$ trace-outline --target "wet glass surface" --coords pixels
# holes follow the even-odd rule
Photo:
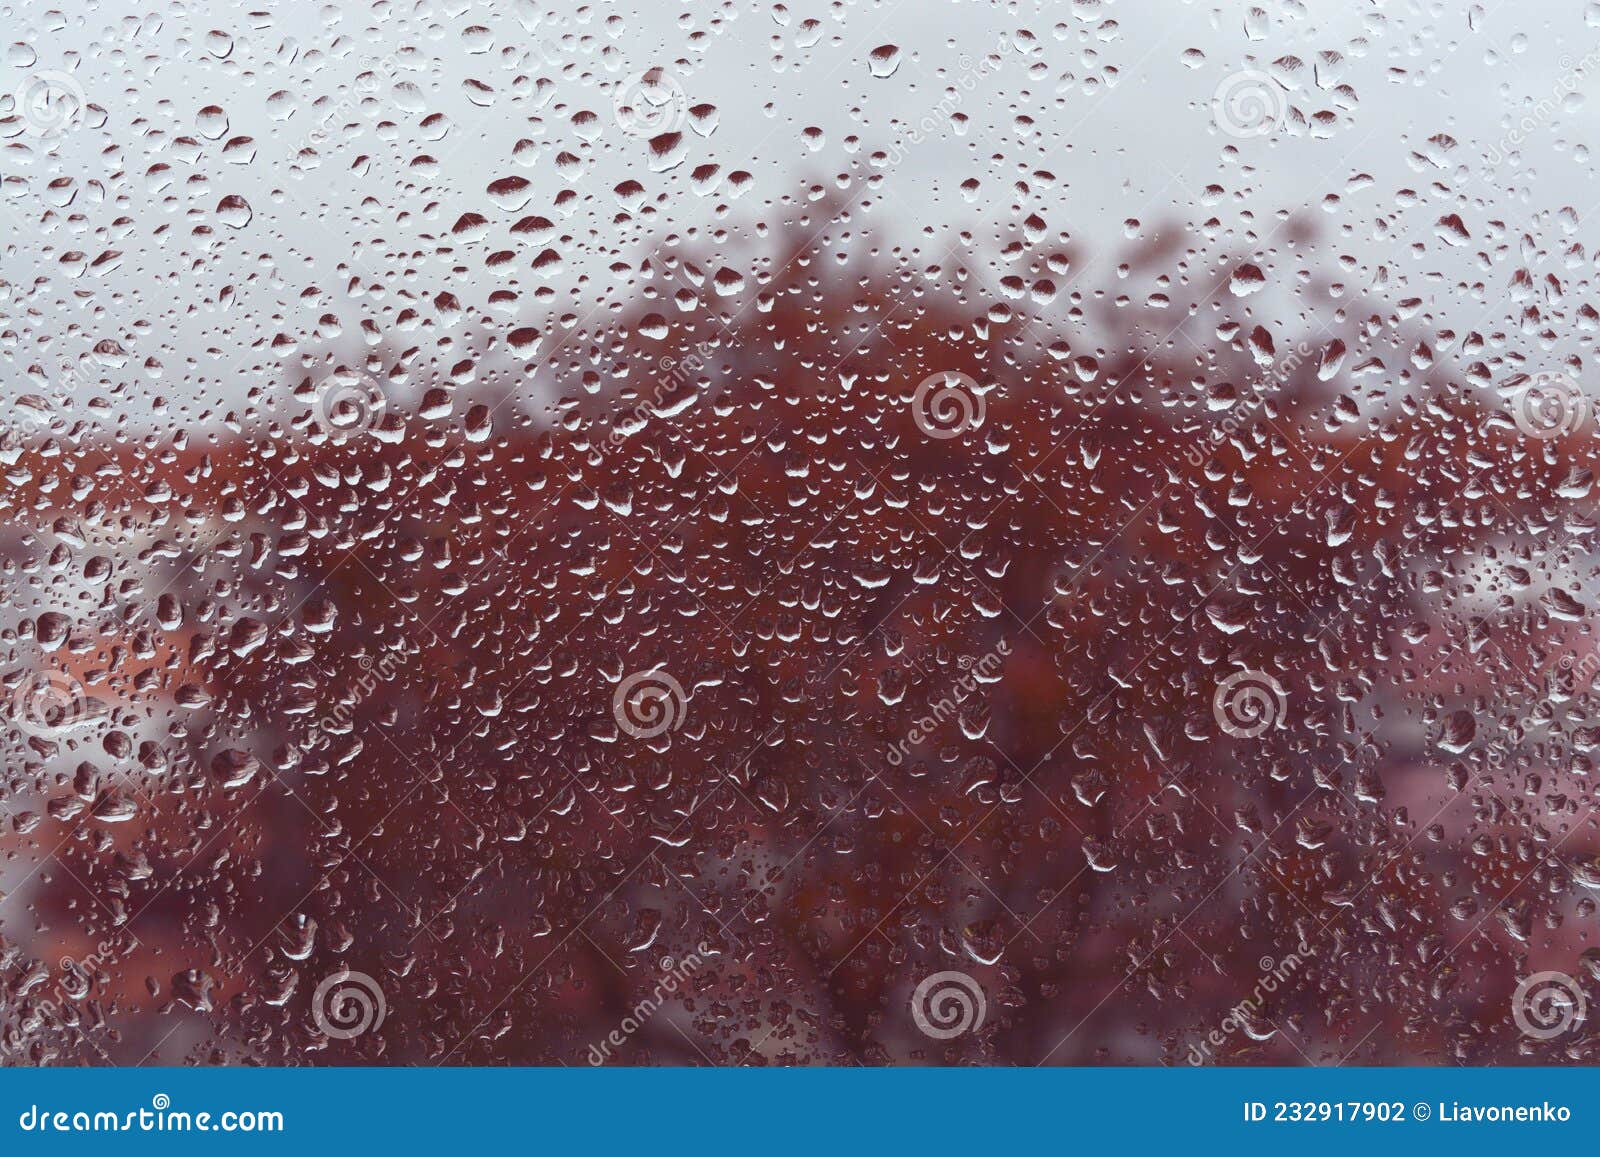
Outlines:
[[[312,7],[166,5],[147,15],[13,5],[0,77],[0,742],[0,1060],[7,1064],[1432,1064],[1594,1060],[1597,715],[1593,156],[1600,5],[1443,6],[797,3],[335,3]]]

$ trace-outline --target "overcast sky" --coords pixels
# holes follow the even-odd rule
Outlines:
[[[485,315],[511,329],[629,297],[613,270],[662,233],[773,218],[769,204],[845,173],[867,174],[874,149],[890,156],[869,238],[939,256],[971,230],[978,264],[1028,211],[1098,255],[1082,285],[1118,292],[1114,258],[1144,224],[1219,220],[1224,231],[1270,233],[1276,213],[1307,210],[1327,221],[1316,262],[1353,261],[1352,283],[1399,300],[1419,299],[1440,326],[1468,329],[1487,309],[1478,254],[1493,238],[1531,234],[1541,246],[1578,242],[1600,195],[1584,140],[1595,127],[1591,89],[1600,73],[1600,4],[1441,5],[1330,3],[1156,4],[795,3],[563,5],[449,3],[169,5],[142,19],[131,4],[1,7],[10,36],[0,91],[11,105],[38,83],[79,90],[89,106],[42,130],[24,108],[5,123],[0,162],[8,229],[1,264],[3,396],[37,393],[62,406],[104,391],[71,367],[99,345],[94,371],[120,383],[114,412],[149,421],[161,396],[185,424],[243,406],[250,391],[280,391],[303,359],[351,356],[364,320],[396,344],[434,346],[443,366],[471,351]],[[686,122],[683,163],[653,173],[644,136],[623,131],[613,101],[641,71],[655,66],[670,100],[718,110]],[[1212,97],[1240,72],[1268,74],[1282,121],[1260,137],[1221,132]],[[555,218],[556,238],[519,242],[505,265],[509,223],[528,214]],[[657,212],[620,223],[615,185],[631,177]],[[1472,237],[1454,248],[1437,243],[1437,220],[1461,212]],[[1012,184],[1043,169],[1056,180],[1024,206]],[[889,76],[873,76],[872,51],[888,44],[900,49]],[[695,187],[694,171],[714,163],[724,179],[711,191]],[[450,232],[468,213],[487,218],[485,234]],[[488,186],[511,176],[529,186],[495,198]],[[726,178],[742,169],[750,180],[736,199]]]

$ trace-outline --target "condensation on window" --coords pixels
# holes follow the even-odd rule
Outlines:
[[[1097,1065],[1593,1063],[1600,657],[1596,642],[1594,122],[1600,5],[1022,4],[812,0],[610,4],[332,1],[315,5],[11,6],[0,84],[0,1064]]]

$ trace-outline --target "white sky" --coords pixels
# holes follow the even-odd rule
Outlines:
[[[5,238],[0,264],[0,400],[40,392],[61,406],[97,391],[60,368],[110,340],[98,371],[123,384],[111,414],[149,422],[159,395],[184,425],[244,404],[250,389],[282,394],[300,356],[352,356],[364,318],[396,346],[429,346],[446,368],[492,334],[631,297],[609,266],[639,260],[660,233],[776,218],[767,205],[854,169],[930,115],[936,128],[900,150],[866,230],[872,239],[941,256],[970,228],[980,265],[1031,211],[1097,255],[1076,286],[1131,293],[1113,274],[1129,217],[1150,225],[1217,218],[1226,229],[1271,233],[1279,211],[1310,208],[1326,225],[1315,252],[1288,264],[1354,259],[1350,281],[1397,300],[1417,299],[1434,326],[1465,330],[1515,316],[1514,304],[1496,301],[1510,270],[1482,268],[1478,253],[1526,232],[1544,247],[1582,242],[1600,194],[1583,141],[1596,127],[1589,90],[1600,75],[1600,4],[1262,4],[1259,20],[1240,4],[895,2],[754,4],[252,3],[169,6],[141,20],[133,4],[0,6],[11,43],[0,71],[0,102],[42,73],[64,73],[100,108],[54,138],[0,127]],[[611,90],[652,65],[664,68],[691,103],[718,107],[716,130],[688,136],[688,160],[668,173],[649,172],[644,141],[619,130]],[[1226,76],[1291,55],[1306,65],[1286,99],[1305,114],[1332,113],[1326,130],[1235,140],[1217,131],[1210,98]],[[689,174],[703,163],[752,174],[739,199],[696,192]],[[511,244],[508,224],[525,214],[546,214],[573,243]],[[658,212],[619,226],[614,184],[639,179]],[[525,209],[494,204],[486,186],[509,175],[529,180]],[[1472,239],[1452,249],[1433,235],[1439,216],[1461,213]],[[893,76],[871,77],[868,52],[890,42],[903,51]],[[449,229],[469,211],[490,220],[485,237],[450,244]],[[1297,313],[1289,294],[1268,292],[1254,308],[1289,324]],[[1019,201],[1011,182],[1042,168],[1057,182]],[[519,294],[486,328],[477,322],[496,289]],[[1522,114],[1535,121],[1511,159],[1506,134]],[[553,277],[531,269],[546,244],[563,258]],[[1440,133],[1459,142],[1433,164],[1420,159]],[[1010,48],[986,75],[973,70],[1004,39]],[[971,118],[963,135],[939,112],[941,105]],[[462,317],[436,308],[441,292],[462,301]],[[324,131],[314,168],[296,157]],[[563,189],[579,194],[564,216],[551,207]],[[1020,27],[1038,40],[1031,55],[1015,50]],[[379,80],[362,92],[355,79],[377,62]],[[517,257],[492,271],[486,257],[505,248]],[[563,175],[560,153],[582,157],[579,172]],[[45,367],[44,386],[20,372],[31,363]],[[970,201],[958,187],[971,177],[982,185]]]

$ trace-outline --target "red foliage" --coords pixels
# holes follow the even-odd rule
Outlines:
[[[1190,351],[1161,309],[1076,303],[1048,338],[968,300],[961,270],[826,268],[819,256],[782,266],[735,311],[704,308],[659,333],[647,300],[613,345],[544,351],[537,362],[578,391],[541,419],[443,394],[420,406],[396,394],[381,431],[339,438],[260,425],[204,453],[168,446],[30,447],[11,506],[44,532],[59,514],[113,529],[118,520],[175,548],[86,575],[102,591],[72,670],[112,706],[90,738],[20,743],[10,776],[24,806],[6,845],[28,869],[37,928],[9,939],[10,1042],[30,1058],[434,1063],[580,1063],[662,980],[661,956],[704,965],[610,1057],[626,1063],[1180,1063],[1254,991],[1262,1001],[1207,1054],[1226,1062],[1559,1060],[1579,1045],[1530,1046],[1510,1022],[1509,993],[1533,955],[1578,971],[1563,920],[1588,911],[1562,862],[1597,852],[1585,811],[1590,769],[1579,708],[1548,708],[1562,625],[1561,565],[1590,547],[1589,470],[1570,443],[1531,441],[1461,385],[1406,369],[1410,337],[1390,317],[1340,325],[1294,359],[1219,310],[1209,352]],[[988,997],[983,1027],[947,1043],[924,1037],[907,1011],[913,986],[941,969],[968,972]],[[319,981],[345,967],[373,975],[388,1005],[382,1027],[348,1043],[319,1033],[309,1008]],[[953,438],[927,437],[914,419],[918,383],[953,370],[982,388],[983,423]],[[685,692],[675,727],[643,739],[619,727],[612,697],[626,676],[661,670]],[[1256,738],[1227,735],[1213,709],[1219,683],[1248,669],[1283,688],[1283,718]],[[64,1000],[49,961],[111,941],[87,993]],[[1438,741],[1459,711],[1477,720],[1477,740],[1448,752]],[[1315,367],[1335,339],[1350,350],[1328,383]],[[181,622],[149,612],[162,593],[179,605]],[[130,821],[103,822],[122,798],[138,802]]]

